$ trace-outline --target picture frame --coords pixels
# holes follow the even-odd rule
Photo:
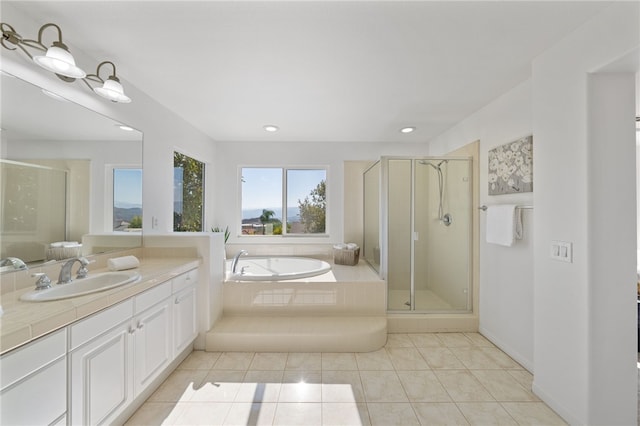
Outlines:
[[[530,135],[523,138],[504,144],[492,149],[488,153],[488,195],[500,195],[514,193],[520,193],[533,192],[533,136]]]

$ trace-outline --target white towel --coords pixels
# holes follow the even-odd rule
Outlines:
[[[521,210],[515,205],[506,204],[502,205],[497,205],[488,207],[486,221],[486,242],[506,246],[512,246],[516,239],[522,239],[522,229]]]
[[[139,267],[140,263],[138,259],[135,256],[131,255],[130,256],[126,256],[115,258],[108,259],[107,262],[108,269],[111,271],[117,271],[131,269]]]

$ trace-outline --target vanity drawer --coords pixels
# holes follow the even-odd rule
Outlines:
[[[131,319],[133,315],[133,299],[129,299],[77,322],[70,326],[70,335],[69,350],[73,350],[83,344],[116,326]]]
[[[57,359],[66,355],[66,329],[61,329],[49,335],[9,352],[1,357],[0,366],[0,389],[3,389],[12,384],[24,378],[30,374]]]
[[[192,285],[198,281],[198,269],[194,269],[176,277],[172,279],[173,285],[173,293],[176,293]]]
[[[54,362],[25,377],[13,385],[0,391],[0,424],[9,425],[47,425],[55,423],[60,419],[64,417],[67,409],[67,388],[66,384],[67,368],[67,360],[65,356],[59,358]]]
[[[172,291],[171,284],[171,280],[150,289],[136,296],[135,297],[135,315],[154,305],[171,296]]]

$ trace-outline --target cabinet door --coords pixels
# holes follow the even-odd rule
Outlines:
[[[195,284],[174,295],[174,356],[176,356],[183,350],[193,342],[197,334],[196,305],[196,285]]]
[[[103,335],[78,348],[71,353],[71,363],[70,394],[71,398],[70,423],[80,425],[90,425],[107,424],[125,408],[133,400],[132,357],[131,343],[134,330],[131,326],[131,320],[129,319]]]
[[[136,396],[156,377],[162,372],[172,359],[172,351],[171,344],[172,340],[171,325],[171,297],[138,315],[134,319],[135,330],[134,337],[135,342],[134,346],[135,372],[135,386],[134,390]]]

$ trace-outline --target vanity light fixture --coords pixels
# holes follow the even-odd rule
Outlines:
[[[116,67],[112,62],[108,61],[101,62],[98,66],[95,74],[89,75],[75,64],[75,60],[67,47],[62,40],[62,32],[59,26],[53,23],[48,23],[39,28],[37,40],[25,39],[10,25],[6,23],[0,23],[2,33],[1,46],[9,50],[15,50],[19,48],[24,53],[39,66],[54,73],[62,80],[66,82],[73,82],[77,79],[81,79],[96,93],[114,102],[127,103],[132,101],[125,93],[116,75]],[[55,28],[57,32],[57,39],[48,49],[42,42],[43,33],[48,28]],[[99,76],[100,68],[107,63],[113,67],[113,72],[105,81]],[[103,84],[101,87],[92,87],[87,80]],[[27,49],[33,49],[44,53],[44,55],[34,55]]]
[[[0,26],[2,30],[2,38],[1,42],[2,46],[10,50],[15,50],[19,48],[31,59],[38,65],[43,68],[55,73],[62,79],[66,81],[73,81],[78,78],[83,78],[87,75],[82,69],[76,66],[75,61],[68,48],[62,41],[62,33],[60,27],[52,23],[47,23],[38,30],[38,40],[23,39],[14,29],[11,25],[2,22]],[[42,37],[45,29],[52,27],[57,30],[58,40],[53,42],[52,46],[48,48],[42,43]],[[33,56],[27,49],[27,47],[38,50],[46,54]]]
[[[119,79],[116,75],[116,66],[110,61],[103,61],[98,66],[95,74],[87,75],[84,81],[94,92],[101,96],[114,102],[126,103],[130,103],[131,99],[123,93],[124,91]],[[113,73],[105,80],[99,76],[101,67],[108,64],[112,66]],[[102,83],[102,86],[93,88],[86,80]]]
[[[414,127],[410,127],[410,126],[408,127],[404,127],[400,129],[400,132],[406,134],[411,133],[417,129]]]
[[[268,132],[277,132],[279,129],[279,127],[274,125],[267,125],[263,126],[263,129]]]
[[[131,131],[135,130],[131,127],[126,125],[120,124],[115,126],[119,127],[121,130],[126,131]]]

